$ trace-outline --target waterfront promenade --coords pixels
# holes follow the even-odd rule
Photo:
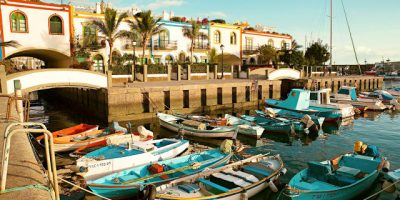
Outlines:
[[[44,172],[42,170],[36,159],[27,136],[21,134],[17,134],[12,137],[10,155],[8,170],[6,189],[18,188],[26,186],[37,185],[39,184],[47,187],[47,183]],[[48,191],[41,189],[34,188],[32,189],[24,189],[17,191],[0,194],[0,200],[12,199],[17,200],[44,200],[51,199],[50,193]],[[14,105],[11,115],[11,120],[6,120],[7,98],[0,98],[0,146],[1,146],[0,150],[1,156],[3,154],[2,149],[4,142],[4,136],[6,127],[13,122],[17,122],[17,117]]]

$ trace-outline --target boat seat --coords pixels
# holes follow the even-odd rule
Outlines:
[[[201,188],[197,185],[193,184],[186,184],[184,185],[179,185],[178,188],[186,192],[187,193],[195,193],[199,191],[200,189]]]
[[[258,182],[259,180],[258,178],[251,174],[243,172],[244,171],[235,171],[231,169],[232,170],[221,172],[227,174],[241,178],[242,178],[249,182],[254,183]]]
[[[336,170],[336,173],[342,175],[348,176],[352,176],[354,177],[358,175],[361,171],[361,170],[345,166],[341,166],[340,168]]]
[[[271,175],[271,173],[262,169],[261,169],[255,165],[249,165],[244,167],[243,168],[244,172],[249,173],[254,175],[258,178],[261,179],[267,177]]]
[[[328,175],[332,175],[332,171],[330,165],[320,163],[320,162],[311,161],[306,164],[308,164],[308,168],[307,172],[309,177],[312,177],[318,180],[323,182],[327,182],[328,180]]]
[[[128,175],[130,174],[118,177],[120,182],[124,182],[129,181],[135,179],[136,179],[139,177],[135,175]]]
[[[219,185],[208,180],[201,178],[197,180],[202,183],[203,183],[203,184],[218,190],[222,192],[227,192],[231,190],[227,188]]]
[[[210,181],[217,183],[222,186],[230,189],[238,187],[244,187],[249,185],[252,183],[250,183],[243,179],[243,178],[227,174],[221,173],[215,173],[210,176]]]

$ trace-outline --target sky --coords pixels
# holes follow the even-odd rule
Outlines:
[[[163,10],[174,12],[176,16],[184,16],[188,18],[207,17],[211,19],[220,18],[224,19],[229,23],[240,21],[246,21],[252,25],[261,24],[273,27],[276,32],[291,34],[300,45],[305,46],[306,42],[321,40],[325,43],[329,43],[329,23],[330,4],[329,0],[103,0],[110,3],[117,8],[126,8],[137,7],[141,9],[150,9],[157,14],[161,14]],[[380,62],[383,60],[400,61],[400,25],[399,21],[400,17],[400,0],[333,0],[333,64],[355,64],[356,62],[341,2],[344,3],[351,29],[358,58],[360,64]],[[94,6],[97,0],[71,0],[72,4],[76,4]],[[44,0],[50,2],[60,3],[62,0]],[[65,4],[69,0],[63,0]]]

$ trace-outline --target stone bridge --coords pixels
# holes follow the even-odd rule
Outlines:
[[[6,94],[10,94],[14,93],[14,80],[20,80],[22,92],[30,92],[40,90],[55,88],[91,88],[96,89],[103,88],[107,88],[107,75],[87,70],[75,69],[60,68],[58,69],[45,69],[26,71],[7,75],[6,76],[4,70],[0,76],[1,82],[1,93]]]

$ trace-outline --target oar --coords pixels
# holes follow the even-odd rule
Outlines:
[[[160,173],[155,174],[148,176],[140,178],[127,181],[120,183],[123,184],[128,184],[138,182],[142,182],[153,178],[162,176],[170,174],[177,172],[186,170],[191,169],[197,169],[206,164],[212,161],[210,160],[206,160],[208,161],[198,162],[194,162],[193,164],[186,166],[174,169]],[[231,153],[225,158],[230,158],[233,154]],[[219,157],[214,160],[221,158]]]

